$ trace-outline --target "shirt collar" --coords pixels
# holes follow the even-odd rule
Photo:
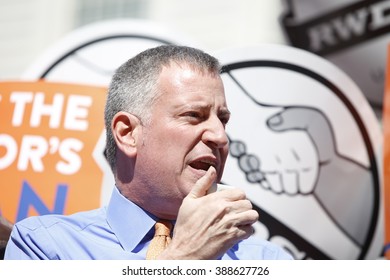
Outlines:
[[[107,220],[113,231],[123,248],[127,251],[133,251],[154,225],[157,219],[151,214],[147,212],[123,196],[115,186],[111,198],[107,207]]]

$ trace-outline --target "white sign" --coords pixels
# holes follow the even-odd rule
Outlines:
[[[316,55],[292,47],[275,45],[265,45],[257,47],[225,50],[216,54],[224,66],[223,76],[228,106],[233,115],[227,127],[230,144],[230,153],[223,177],[223,183],[242,187],[260,213],[260,222],[257,234],[285,246],[298,259],[336,259],[379,258],[383,243],[383,223],[381,219],[381,203],[382,181],[380,152],[382,137],[378,122],[371,108],[359,89],[351,79],[337,67]]]

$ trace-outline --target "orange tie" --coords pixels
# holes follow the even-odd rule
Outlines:
[[[172,226],[172,225],[169,221],[165,220],[159,220],[155,225],[155,234],[152,240],[151,241],[147,251],[146,258],[148,260],[155,260],[158,255],[162,253],[162,252],[167,246],[170,242],[171,240],[170,233]]]

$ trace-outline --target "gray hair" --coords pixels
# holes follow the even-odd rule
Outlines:
[[[150,120],[151,111],[150,109],[158,93],[156,86],[158,78],[164,66],[167,67],[173,62],[179,64],[184,64],[198,71],[208,73],[212,75],[220,75],[221,67],[217,59],[198,49],[183,46],[163,45],[143,51],[120,66],[114,74],[109,87],[105,109],[106,147],[105,155],[113,171],[115,170],[116,160],[116,144],[111,131],[111,122],[116,113],[123,111],[136,115],[142,123],[146,123]]]

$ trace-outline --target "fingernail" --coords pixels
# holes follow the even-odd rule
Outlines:
[[[274,116],[267,121],[267,122],[269,125],[275,127],[273,126],[277,126],[281,124],[282,124],[283,120],[283,119],[280,114],[278,114]]]
[[[215,173],[216,175],[216,169],[212,166],[210,166],[208,170],[209,173],[212,177]]]

